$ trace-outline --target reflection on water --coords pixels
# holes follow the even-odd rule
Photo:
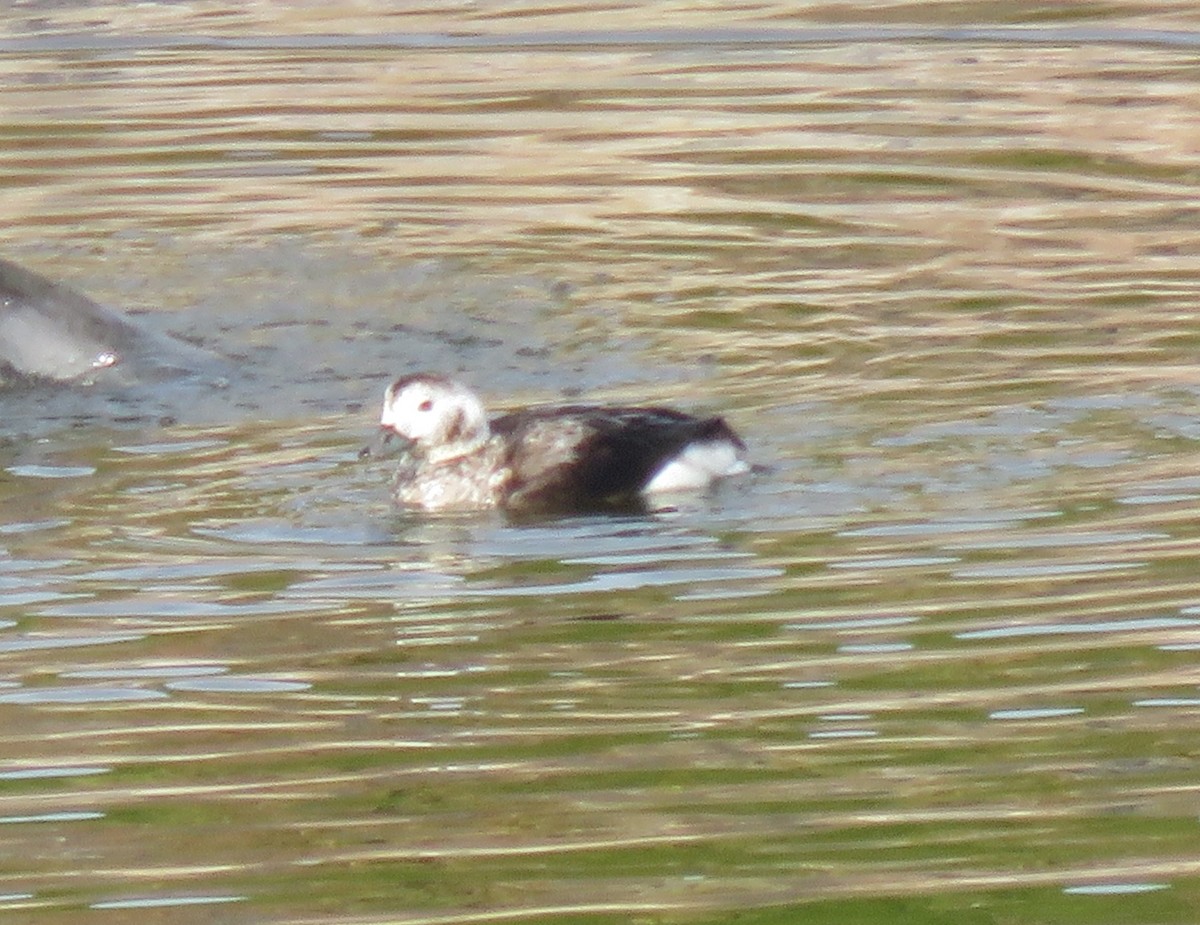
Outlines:
[[[830,921],[1193,922],[1200,895],[1194,791],[1200,592],[1195,579],[1197,200],[1195,15],[1189,6],[1058,6],[1037,15],[985,5],[610,5],[491,3],[420,9],[62,3],[16,5],[1,39],[3,253],[233,361],[224,380],[5,393],[0,453],[0,911],[47,924],[134,910],[157,921],[391,923],[544,920]],[[727,415],[765,470],[670,514],[510,523],[497,516],[412,517],[389,507],[386,462],[357,460],[387,381],[414,367],[461,373],[498,406],[571,398],[666,402]]]

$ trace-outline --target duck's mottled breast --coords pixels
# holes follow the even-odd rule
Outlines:
[[[502,461],[503,451],[497,441],[490,441],[480,451],[454,459],[433,463],[423,457],[408,455],[398,469],[393,483],[395,500],[403,506],[433,510],[466,510],[502,506],[511,474]]]

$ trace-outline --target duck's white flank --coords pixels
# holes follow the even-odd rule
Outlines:
[[[662,467],[643,488],[643,492],[653,494],[681,491],[693,491],[705,489],[716,479],[748,472],[749,466],[740,454],[739,448],[727,440],[689,443]]]

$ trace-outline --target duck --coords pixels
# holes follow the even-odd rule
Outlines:
[[[618,509],[661,509],[670,506],[670,497],[703,491],[717,481],[750,470],[745,443],[721,417],[699,417],[666,407],[646,406],[564,405],[526,408],[489,418],[483,400],[463,382],[437,373],[421,372],[399,377],[386,388],[379,425],[384,443],[398,437],[405,450],[392,487],[394,501],[403,508],[432,512],[497,509],[512,513],[545,513]]]

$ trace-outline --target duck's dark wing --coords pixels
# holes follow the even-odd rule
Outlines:
[[[664,464],[691,442],[728,440],[741,448],[742,442],[721,418],[702,419],[669,409],[571,406],[559,408],[530,410],[503,416],[491,422],[492,431],[506,442],[506,463],[512,474],[509,507],[514,509],[561,510],[637,505],[640,492]]]

